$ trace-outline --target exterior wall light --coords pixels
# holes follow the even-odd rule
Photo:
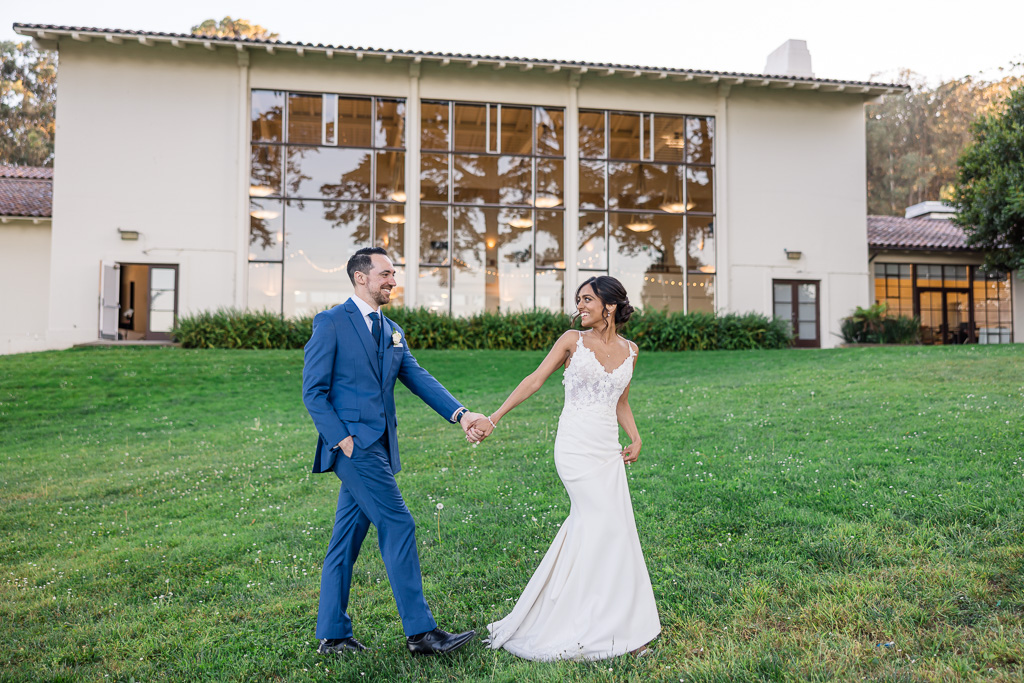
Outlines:
[[[118,228],[118,232],[120,235],[121,240],[128,241],[136,241],[139,239],[140,233],[134,230],[125,230]]]
[[[789,260],[799,260],[802,256],[802,252],[793,250],[784,249],[785,254]]]

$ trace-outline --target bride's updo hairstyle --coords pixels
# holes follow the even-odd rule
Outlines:
[[[625,289],[619,280],[613,277],[603,275],[589,278],[580,285],[576,291],[575,300],[579,301],[582,288],[589,285],[603,305],[616,305],[614,323],[618,327],[624,324],[629,320],[634,309],[630,303]],[[573,316],[573,322],[579,316],[578,310]]]

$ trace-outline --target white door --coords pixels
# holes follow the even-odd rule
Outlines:
[[[117,264],[101,263],[100,294],[99,327],[100,338],[116,340],[118,335],[119,295],[120,285],[120,266]]]

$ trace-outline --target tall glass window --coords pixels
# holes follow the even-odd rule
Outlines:
[[[580,219],[576,257],[581,279],[593,275],[609,273],[621,280],[639,306],[671,311],[714,311],[714,287],[716,268],[714,233],[714,118],[651,113],[581,110],[579,120]]]
[[[887,316],[914,316],[913,295],[913,281],[911,277],[911,265],[894,263],[875,263],[875,303],[887,303]]]
[[[392,301],[401,305],[404,291],[405,101],[400,99],[254,90],[251,95],[251,143],[249,272],[248,307],[283,312],[286,316],[310,315],[345,300],[350,289],[345,268],[348,258],[359,248],[372,245],[386,247],[396,265],[398,285],[392,293]]]
[[[888,303],[888,315],[919,316],[922,342],[926,344],[959,344],[972,343],[991,344],[1012,342],[1012,311],[1010,276],[1002,272],[989,273],[976,266],[949,264],[909,264],[875,263],[875,303]]]
[[[1012,343],[1012,326],[1011,282],[1008,274],[1001,272],[986,273],[979,268],[973,268],[973,312],[975,333],[978,343],[985,344]]]
[[[419,304],[432,310],[459,315],[538,308],[561,311],[564,265],[564,110],[552,108],[498,104],[424,101],[421,105],[421,199]]]

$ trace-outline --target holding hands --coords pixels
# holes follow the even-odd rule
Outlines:
[[[493,430],[493,425],[488,417],[479,413],[467,412],[460,418],[460,425],[464,430],[467,440],[473,443],[479,443],[489,436]],[[482,428],[486,425],[486,429]]]
[[[495,427],[495,423],[488,417],[480,414],[475,421],[471,424],[467,430],[467,439],[472,442],[477,443],[482,441],[492,433]]]

